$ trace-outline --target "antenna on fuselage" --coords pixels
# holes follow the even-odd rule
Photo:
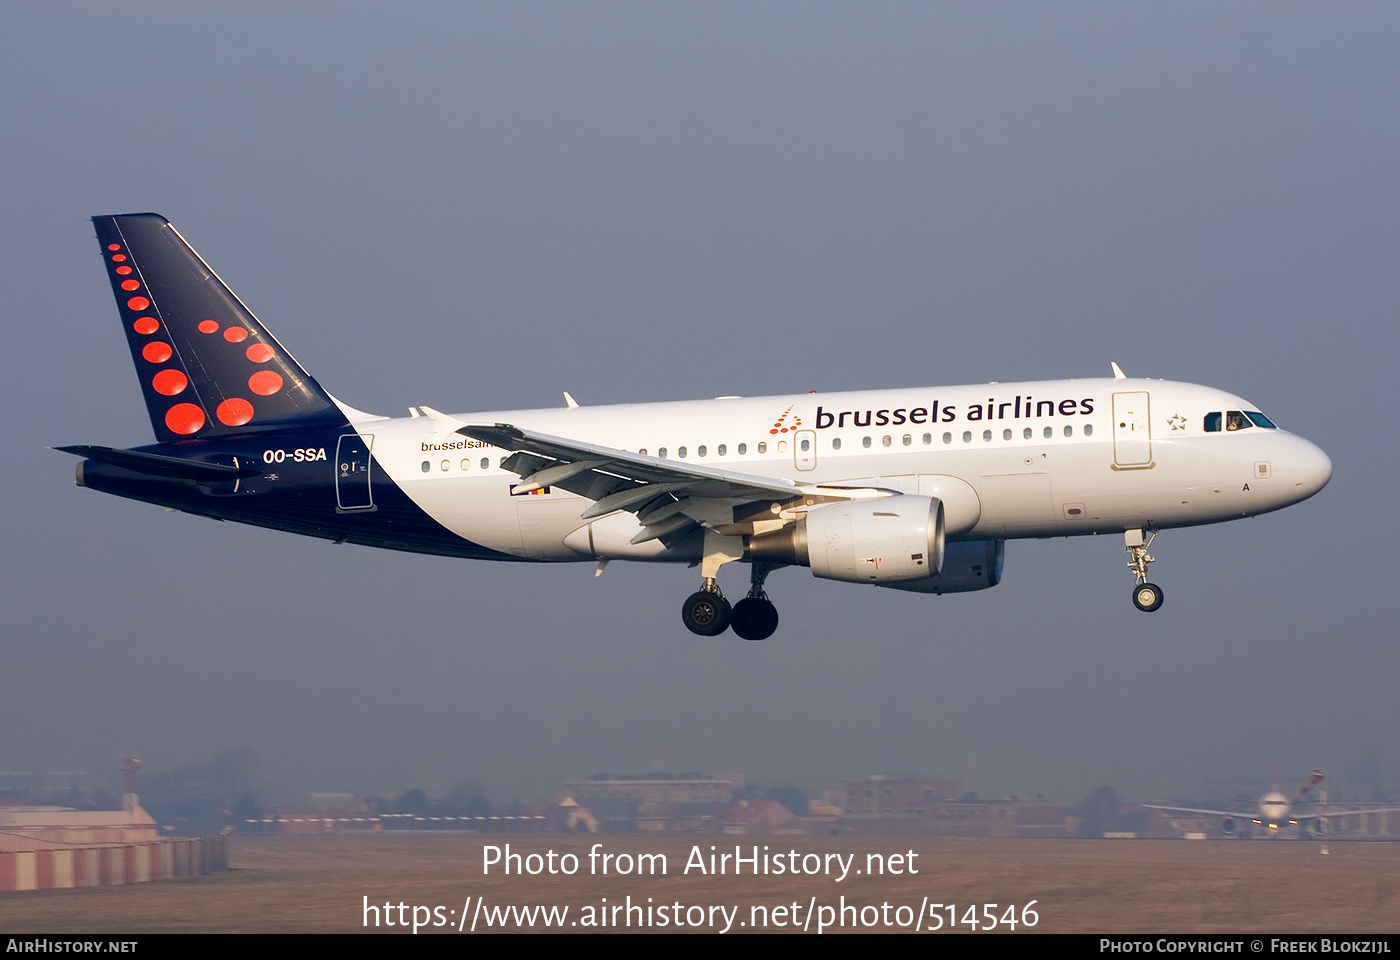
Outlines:
[[[1111,361],[1111,366],[1115,381],[1118,380],[1126,379],[1126,376],[1122,370],[1116,362]]]

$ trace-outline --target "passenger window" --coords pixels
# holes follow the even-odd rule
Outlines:
[[[470,460],[462,459],[460,466],[463,471],[469,470],[470,465]]]
[[[662,459],[667,458],[667,448],[663,447],[658,449],[658,457]]]
[[[912,443],[912,435],[903,435],[902,441],[904,446],[910,446]]]
[[[740,443],[737,448],[737,453],[742,456],[742,455],[746,455],[747,449],[747,445],[744,443]]]
[[[862,440],[863,447],[867,448],[871,448],[871,437],[865,436]]]
[[[687,449],[684,445],[678,448],[677,453],[679,458],[684,459],[687,455]]]
[[[639,450],[639,454],[643,456],[647,455],[647,448],[643,448]]]
[[[1072,437],[1073,433],[1073,429],[1072,425],[1066,425],[1063,432],[1065,437]]]
[[[1217,411],[1206,414],[1204,418],[1204,432],[1219,432],[1221,428],[1221,413]]]
[[[809,439],[801,439],[801,450],[805,452],[809,451],[810,447],[810,443]]]
[[[757,454],[765,454],[767,451],[767,446],[766,442],[760,442],[757,446]]]
[[[963,443],[970,443],[972,439],[972,435],[971,431],[965,431],[963,434]]]
[[[1012,437],[1012,432],[1009,428],[1003,430],[1003,439],[1009,441]]]
[[[727,445],[724,444],[720,444],[717,449],[717,454],[720,456],[725,456],[727,453]]]
[[[1028,440],[1032,438],[1033,432],[1031,428],[1028,427],[1023,430],[1023,438]]]
[[[841,438],[834,438],[832,441],[832,449],[837,450],[841,449]]]
[[[443,460],[440,465],[440,469],[444,472],[447,472],[450,468],[450,460]]]
[[[992,438],[992,432],[989,430],[984,430],[983,434],[983,438],[984,442],[990,442]]]
[[[482,458],[480,463],[481,469],[489,469],[489,458]],[[427,468],[425,463],[425,472]]]
[[[885,447],[890,447],[892,442],[890,435],[885,435],[882,439],[882,445]]]
[[[926,432],[923,436],[922,441],[924,445],[931,445],[932,441],[932,435]]]
[[[697,448],[697,455],[702,458],[707,455],[707,447],[704,445],[702,445]]]
[[[430,470],[430,461],[423,461],[421,467],[422,473],[428,473]]]
[[[1053,427],[1046,426],[1043,431],[1043,436],[1046,438],[1051,438],[1053,435]]]
[[[1083,428],[1083,432],[1085,436],[1091,436],[1093,432],[1093,428],[1092,424],[1085,424]]]
[[[1252,422],[1240,411],[1227,411],[1226,416],[1226,431],[1235,431],[1254,427]]]

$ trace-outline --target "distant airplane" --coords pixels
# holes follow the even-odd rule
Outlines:
[[[1385,813],[1400,810],[1400,807],[1334,809],[1321,802],[1317,808],[1300,812],[1298,808],[1305,800],[1309,792],[1325,779],[1323,772],[1315,769],[1292,801],[1276,789],[1255,801],[1240,801],[1255,804],[1256,810],[1253,815],[1238,811],[1227,811],[1146,804],[1141,806],[1171,812],[1220,817],[1220,831],[1227,836],[1237,833],[1243,819],[1265,827],[1271,834],[1285,826],[1299,826],[1299,838],[1307,836],[1324,837],[1331,833],[1330,820],[1351,815]]]
[[[85,458],[77,470],[78,485],[179,510],[343,542],[464,558],[550,562],[632,560],[699,564],[701,587],[683,603],[682,620],[692,633],[762,640],[774,633],[779,617],[764,588],[769,572],[785,565],[807,566],[819,578],[934,594],[986,589],[1001,581],[1006,539],[1121,534],[1135,580],[1132,601],[1143,612],[1160,608],[1163,590],[1147,581],[1148,547],[1161,529],[1219,522],[1274,511],[1312,496],[1330,480],[1332,464],[1318,447],[1281,429],[1244,399],[1210,387],[1126,377],[1114,363],[1113,378],[584,407],[567,394],[561,409],[447,414],[422,404],[397,420],[362,412],[333,398],[302,368],[163,217],[147,213],[93,219],[158,444],[126,449],[84,445],[57,448]],[[720,567],[737,560],[751,565],[749,594],[731,607],[717,583]],[[721,358],[696,330],[693,342],[677,343],[676,363],[710,364]],[[531,346],[494,360],[528,372]]]

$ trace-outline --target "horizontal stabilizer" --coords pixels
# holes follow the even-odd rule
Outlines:
[[[148,475],[209,482],[230,481],[245,477],[257,476],[262,473],[261,468],[244,468],[235,466],[201,462],[129,450],[122,450],[101,446],[77,445],[53,448],[60,451]]]

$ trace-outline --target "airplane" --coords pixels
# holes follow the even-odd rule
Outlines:
[[[1324,838],[1332,832],[1331,821],[1335,818],[1353,815],[1386,813],[1400,811],[1400,807],[1336,809],[1327,808],[1325,801],[1317,801],[1322,808],[1299,813],[1298,809],[1312,789],[1326,779],[1321,770],[1314,770],[1297,795],[1291,800],[1276,788],[1256,801],[1240,800],[1255,805],[1255,815],[1240,812],[1146,804],[1141,806],[1168,812],[1221,817],[1220,828],[1222,834],[1232,836],[1239,830],[1241,818],[1249,819],[1252,823],[1266,827],[1269,836],[1278,836],[1276,832],[1285,826],[1299,826],[1299,840],[1309,836]]]
[[[599,406],[581,406],[566,391],[561,408],[448,414],[421,404],[396,419],[354,409],[323,390],[163,216],[141,213],[92,218],[157,443],[128,449],[89,445],[55,448],[78,456],[77,485],[194,514],[348,543],[452,557],[547,562],[626,560],[699,564],[702,584],[682,605],[682,622],[696,635],[767,639],[777,628],[779,614],[764,589],[769,572],[785,566],[806,566],[818,578],[938,595],[987,589],[1001,582],[1007,539],[1107,534],[1124,537],[1136,608],[1150,613],[1162,605],[1163,590],[1148,580],[1149,547],[1160,530],[1261,515],[1312,497],[1331,479],[1332,463],[1320,448],[1276,426],[1253,403],[1209,386],[1127,377],[1115,362],[1108,378]],[[749,564],[748,595],[731,605],[717,582],[722,565]]]

